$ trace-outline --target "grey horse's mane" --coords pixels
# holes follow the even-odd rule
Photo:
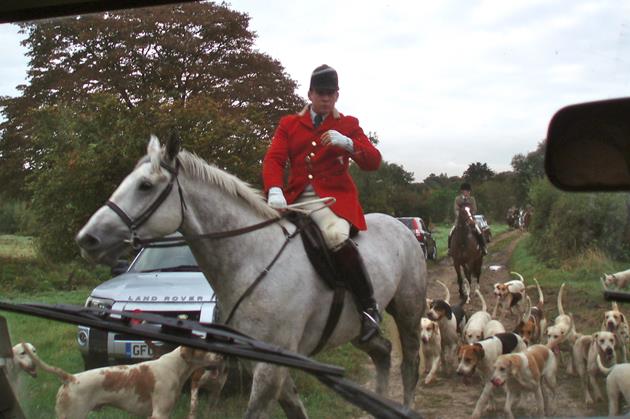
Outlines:
[[[260,215],[266,218],[278,218],[279,214],[276,210],[268,206],[264,200],[260,191],[252,187],[235,176],[224,171],[206,162],[195,154],[182,150],[177,156],[184,172],[190,176],[196,179],[213,184],[229,195],[243,199],[248,204]]]

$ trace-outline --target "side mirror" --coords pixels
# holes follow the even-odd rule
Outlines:
[[[630,98],[608,100],[572,105],[559,110],[552,118],[548,130],[545,161],[545,170],[551,183],[562,190],[573,191],[630,191]]]
[[[120,275],[124,273],[128,270],[130,264],[128,263],[130,262],[125,259],[119,259],[116,264],[116,265],[111,268],[111,275],[112,277]]]

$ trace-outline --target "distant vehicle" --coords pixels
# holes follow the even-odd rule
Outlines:
[[[419,217],[398,217],[398,219],[412,231],[420,243],[424,253],[425,259],[436,260],[438,253],[437,244],[432,236],[432,232],[427,227],[423,220]]]
[[[487,221],[484,216],[485,215],[478,214],[474,216],[476,224],[478,225],[483,235],[486,242],[487,243],[491,242],[492,235],[490,227]]]
[[[97,286],[86,300],[85,307],[99,307],[121,311],[154,313],[175,318],[183,318],[204,323],[211,323],[215,320],[217,303],[215,294],[198,265],[188,246],[159,248],[143,248],[126,270],[124,266],[117,266],[118,273],[123,273]],[[143,340],[134,336],[79,326],[77,340],[86,370],[109,365],[138,362],[149,359],[153,356],[153,348]],[[162,342],[153,342],[156,348],[162,346]]]

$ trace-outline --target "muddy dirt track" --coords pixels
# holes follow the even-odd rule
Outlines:
[[[416,390],[413,408],[425,418],[468,418],[473,410],[482,388],[481,380],[477,377],[468,385],[464,384],[461,378],[454,374],[446,375],[442,367],[436,380],[428,386],[424,384],[424,365],[422,362],[420,372],[420,380]],[[489,245],[489,255],[484,258],[481,280],[481,289],[490,311],[495,306],[492,294],[493,284],[515,278],[509,278],[509,259],[516,245],[525,235],[518,231],[509,231],[495,238]],[[607,416],[607,402],[601,402],[590,408],[586,406],[582,389],[578,377],[568,376],[563,367],[559,365],[558,376],[558,387],[556,396],[552,403],[554,416],[563,417]],[[444,298],[443,288],[435,281],[439,280],[447,284],[451,293],[451,301],[457,301],[458,297],[455,273],[450,258],[445,258],[437,262],[428,262],[428,298]],[[599,322],[608,306],[602,302],[587,301],[584,296],[574,295],[565,288],[564,307],[588,306],[588,317],[592,312],[592,318],[585,319],[584,315],[575,315],[579,333],[581,320],[591,328]],[[402,385],[400,373],[400,354],[398,338],[394,337],[396,330],[393,321],[386,326],[394,347],[390,380],[390,398],[402,402]],[[548,322],[552,323],[557,313],[556,297],[558,289],[547,289],[542,285],[545,298],[545,312]],[[516,417],[536,415],[534,396],[522,397],[521,404],[512,410]],[[503,410],[504,396],[500,390],[496,410],[487,410],[484,417],[500,418],[505,417]],[[473,298],[471,304],[466,306],[466,312],[470,314],[480,309],[481,305],[478,298]],[[504,323],[509,332],[516,322],[515,316],[508,316],[508,321]],[[538,300],[538,293],[530,289],[529,294],[535,304]],[[602,377],[599,382],[605,396],[605,383]],[[502,266],[502,270],[492,271],[488,266]],[[367,385],[370,389],[374,389],[373,378]]]

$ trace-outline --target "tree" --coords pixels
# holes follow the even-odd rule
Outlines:
[[[477,163],[471,163],[463,174],[463,178],[469,182],[478,184],[486,181],[492,178],[495,173],[490,169],[486,163],[475,162]]]
[[[518,205],[522,206],[526,204],[527,199],[532,183],[533,182],[545,176],[544,167],[545,141],[541,141],[535,150],[526,155],[518,154],[513,157],[511,163],[516,177],[515,182],[516,193]]]
[[[27,174],[37,167],[36,157],[42,149],[35,149],[26,132],[32,120],[32,112],[43,107],[79,103],[98,93],[111,95],[129,110],[141,110],[138,116],[150,122],[149,126],[164,125],[165,114],[170,110],[182,116],[195,107],[212,106],[218,116],[242,127],[238,133],[220,132],[230,139],[221,153],[238,154],[249,146],[257,145],[257,159],[270,139],[279,117],[302,107],[304,101],[295,95],[296,83],[288,77],[279,62],[253,48],[255,35],[247,29],[249,17],[222,4],[193,2],[179,5],[99,14],[22,24],[20,30],[28,36],[23,43],[29,50],[28,85],[18,86],[23,95],[16,98],[1,98],[0,103],[6,121],[0,127],[2,138],[0,145],[0,180],[6,185],[5,192],[17,196],[25,192],[21,187]],[[199,135],[207,136],[212,129],[214,120],[200,121],[206,130]],[[176,127],[179,121],[167,117]],[[256,159],[250,157],[247,162],[250,166]]]
[[[288,77],[279,62],[253,48],[255,35],[247,29],[249,17],[220,4],[195,2],[180,5],[93,15],[23,24],[22,31],[28,35],[24,43],[29,51],[28,85],[20,86],[21,97],[0,99],[4,121],[0,127],[0,182],[9,187],[2,190],[7,196],[32,198],[32,207],[39,223],[41,248],[58,259],[69,258],[77,252],[72,240],[77,229],[107,197],[143,154],[150,133],[163,137],[176,128],[183,139],[183,147],[251,182],[258,182],[260,161],[279,118],[302,107],[305,102],[295,94],[296,83]]]

